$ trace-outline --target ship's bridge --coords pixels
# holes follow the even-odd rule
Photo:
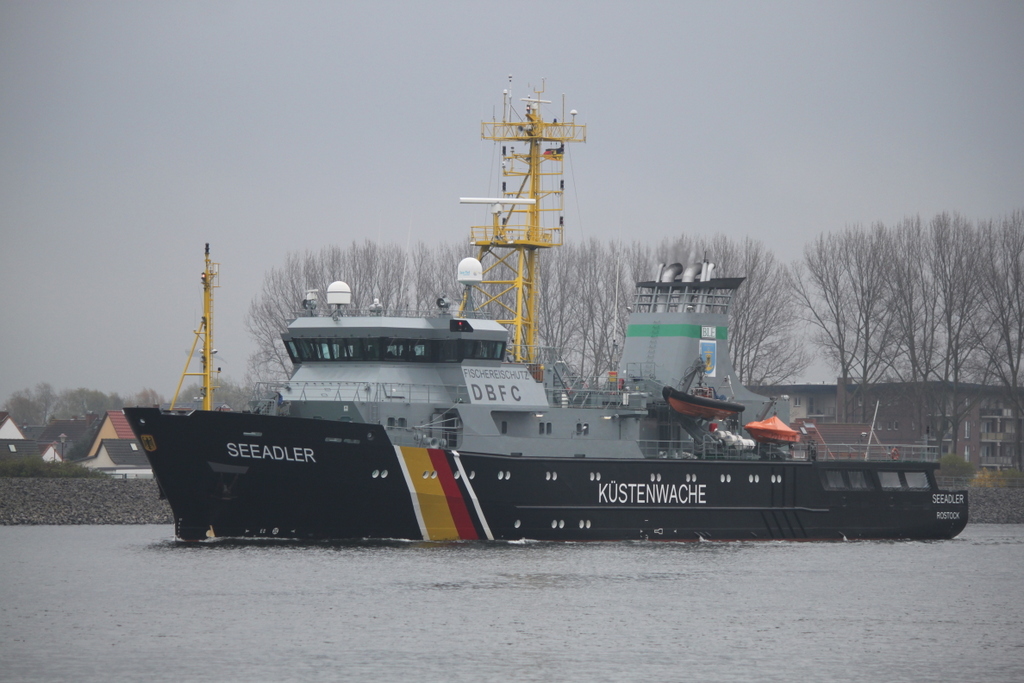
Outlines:
[[[308,317],[295,319],[281,337],[292,361],[296,366],[308,363],[337,362],[457,363],[464,360],[499,361],[504,360],[508,333],[504,327],[494,321],[457,319],[448,317],[370,317]]]

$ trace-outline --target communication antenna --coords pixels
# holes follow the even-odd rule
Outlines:
[[[205,244],[205,266],[200,276],[203,292],[203,316],[199,326],[195,331],[195,338],[169,409],[174,410],[181,388],[186,376],[197,376],[202,377],[201,397],[203,410],[212,410],[214,392],[219,386],[214,384],[214,375],[219,375],[220,368],[213,369],[212,360],[217,351],[213,346],[213,289],[219,287],[219,263],[213,263],[210,258],[210,244]],[[200,340],[202,340],[201,363],[201,372],[188,372]]]

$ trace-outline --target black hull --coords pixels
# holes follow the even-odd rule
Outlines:
[[[426,540],[484,539],[595,540],[943,539],[955,537],[967,523],[967,492],[939,492],[934,483],[934,465],[911,463],[655,460],[516,457],[393,446],[380,425],[218,412],[170,414],[147,408],[129,408],[124,411],[146,451],[156,477],[173,510],[177,537],[191,541],[214,536],[331,539],[388,538]],[[877,482],[877,471],[925,472],[930,489],[881,489]],[[862,470],[873,484],[869,490],[829,490],[825,471]]]

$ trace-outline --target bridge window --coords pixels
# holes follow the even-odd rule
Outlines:
[[[504,360],[505,342],[492,340],[443,339],[411,339],[392,337],[372,338],[294,338],[286,341],[286,349],[294,363],[326,361],[377,361],[381,360],[403,362],[460,362],[467,359],[476,360]]]

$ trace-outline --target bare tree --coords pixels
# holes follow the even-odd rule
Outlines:
[[[413,274],[414,286],[413,308],[424,312],[435,310],[436,299],[446,294],[457,306],[462,298],[464,288],[457,282],[457,266],[462,259],[474,255],[473,248],[463,242],[448,242],[429,245],[422,243],[417,244],[414,253],[410,258],[410,268]]]
[[[256,344],[256,351],[249,357],[248,374],[251,381],[269,381],[287,378],[292,370],[290,359],[280,339],[280,334],[287,322],[295,317],[298,304],[303,298],[308,285],[306,273],[309,262],[313,257],[310,252],[304,254],[292,253],[286,254],[285,263],[281,268],[273,268],[265,274],[262,290],[252,302],[245,319],[246,328]]]
[[[803,261],[792,265],[791,277],[797,299],[801,307],[803,320],[814,330],[814,340],[825,356],[839,372],[839,380],[845,388],[852,376],[855,329],[850,302],[851,292],[847,286],[837,235],[821,234],[813,243],[806,246]],[[837,420],[847,422],[847,404],[844,400],[839,402]]]
[[[940,313],[928,233],[919,216],[904,219],[890,231],[891,246],[885,266],[888,304],[893,322],[895,356],[889,370],[890,376],[897,384],[886,395],[886,401],[910,406],[911,421],[923,427],[934,413],[934,392],[927,382],[935,378],[939,342]]]
[[[143,388],[137,393],[126,397],[125,402],[125,406],[158,406],[164,402],[163,396],[156,391],[150,388]]]
[[[939,335],[938,339],[937,378],[941,384],[943,399],[938,406],[932,406],[932,413],[939,416],[940,424],[936,425],[941,453],[943,438],[952,438],[952,453],[957,451],[961,424],[978,399],[978,391],[966,385],[970,378],[968,374],[979,346],[975,320],[978,306],[977,297],[981,282],[981,241],[974,227],[962,216],[943,213],[935,216],[930,225],[929,261],[935,285],[934,294],[937,303]]]
[[[981,276],[981,295],[977,301],[982,314],[979,323],[983,350],[990,370],[1004,388],[1006,400],[1012,408],[1017,424],[1024,413],[1024,211],[1018,209],[999,223],[990,221],[980,225],[979,236],[983,249]],[[1024,436],[1019,428],[1016,433],[1015,456],[1018,470],[1024,468]]]
[[[823,234],[806,247],[803,263],[794,267],[792,274],[795,291],[806,321],[814,327],[818,345],[840,373],[841,397],[838,408],[840,421],[848,421],[851,414],[846,388],[852,379],[857,380],[854,396],[858,401],[860,410],[857,418],[864,421],[869,410],[864,399],[867,388],[891,366],[895,355],[889,346],[893,338],[892,317],[886,309],[886,282],[884,270],[889,242],[883,225],[875,224],[869,231],[859,227],[849,227],[840,233]]]
[[[730,355],[740,383],[746,385],[776,384],[789,382],[808,365],[810,356],[798,334],[797,316],[792,284],[785,266],[760,242],[747,237],[741,243],[719,236],[706,244],[706,250],[715,257],[720,277],[746,277],[745,282],[735,293],[730,310],[729,339]]]
[[[280,332],[299,314],[301,303],[308,289],[317,289],[324,296],[329,284],[337,280],[345,281],[352,288],[352,309],[367,308],[376,298],[387,311],[407,308],[409,301],[407,256],[402,248],[394,245],[380,245],[367,241],[361,244],[354,242],[346,251],[337,246],[324,247],[319,252],[289,253],[282,267],[271,269],[265,277],[262,290],[250,305],[245,324],[257,346],[248,363],[248,380],[253,382],[285,379],[291,372],[291,362],[280,339]]]
[[[58,396],[51,385],[45,382],[38,382],[34,389],[24,389],[13,392],[3,405],[3,410],[9,413],[16,423],[23,426],[47,424],[56,407]]]
[[[575,320],[576,340],[581,356],[580,367],[585,377],[597,377],[612,367],[617,325],[619,302],[615,301],[616,291],[616,269],[614,257],[614,246],[603,244],[593,238],[574,247],[575,255],[574,273],[576,277],[576,285],[573,289],[573,310]]]
[[[575,321],[572,309],[574,302],[573,290],[577,283],[576,256],[572,246],[567,244],[557,249],[548,249],[543,252],[540,264],[541,293],[539,299],[538,333],[542,346],[558,350],[557,353],[570,349],[574,342],[575,328]],[[579,358],[558,358],[577,365]]]

